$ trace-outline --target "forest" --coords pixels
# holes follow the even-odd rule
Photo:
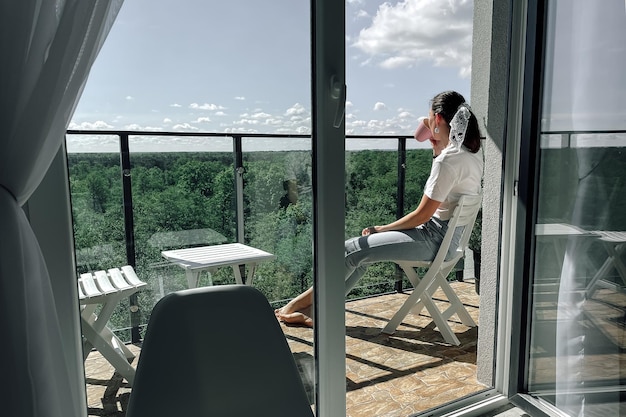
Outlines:
[[[130,172],[121,172],[119,154],[69,154],[68,158],[78,273],[127,264],[122,181],[123,175],[131,178],[135,268],[139,276],[148,283],[147,289],[139,292],[140,324],[146,324],[152,307],[164,294],[186,288],[184,270],[164,260],[160,251],[192,246],[236,242],[236,212],[235,173],[232,153],[132,153]],[[268,152],[244,153],[244,219],[245,243],[276,255],[276,260],[259,265],[253,285],[261,290],[271,302],[280,305],[312,284],[312,215],[311,152]],[[346,153],[345,237],[358,236],[364,227],[393,221],[396,217],[398,154],[391,151],[355,151]],[[432,152],[428,150],[409,150],[406,155],[404,213],[416,208],[432,164]],[[402,279],[393,264],[382,263],[371,267],[349,298],[393,291],[395,279]],[[129,327],[128,306],[122,305],[112,319],[112,328],[120,329]],[[232,270],[225,267],[212,275],[213,284],[234,283]]]

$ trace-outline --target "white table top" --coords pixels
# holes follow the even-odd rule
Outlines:
[[[552,236],[587,235],[591,235],[592,233],[575,226],[563,223],[551,223],[547,224],[535,224],[535,234],[538,236]]]
[[[620,231],[600,231],[596,230],[592,231],[582,229],[576,226],[563,223],[551,223],[547,224],[535,224],[535,234],[539,236],[588,236],[595,237],[608,242],[619,243],[626,242],[626,232]]]
[[[216,267],[232,265],[255,264],[264,261],[268,261],[276,258],[276,255],[239,243],[197,247],[174,250],[163,251],[162,256],[168,260],[179,265],[188,270],[201,270]]]

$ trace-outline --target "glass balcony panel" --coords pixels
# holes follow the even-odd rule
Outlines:
[[[245,243],[276,255],[276,261],[259,264],[254,280],[254,286],[262,291],[276,307],[284,305],[289,300],[313,285],[313,229],[312,225],[313,219],[311,141],[310,137],[299,137],[287,138],[243,138],[244,188],[244,205]]]
[[[149,291],[139,293],[140,300],[141,326],[145,326],[151,310],[155,303],[165,295],[178,290],[189,288],[188,275],[186,270],[162,257],[163,251],[213,245],[236,242],[236,229],[234,171],[231,137],[169,137],[131,136],[129,141],[131,168],[134,243],[136,270],[149,287]],[[231,268],[221,268],[212,273],[202,271],[198,277],[198,285],[234,283]]]
[[[88,272],[126,265],[126,240],[124,232],[123,197],[119,159],[119,143],[116,150],[112,147],[111,152],[107,151],[108,146],[120,142],[116,136],[105,136],[100,139],[106,144],[103,152],[94,152],[94,136],[78,135],[71,137],[74,146],[68,144],[68,167],[72,208],[77,275]],[[114,327],[119,330],[119,334],[122,340],[131,340],[130,329],[129,303],[127,298],[117,306],[111,320],[115,322]]]

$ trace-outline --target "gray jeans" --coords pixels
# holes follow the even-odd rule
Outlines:
[[[447,230],[447,222],[432,217],[428,222],[414,229],[399,231],[391,231],[376,233],[366,236],[352,238],[345,241],[346,291],[346,296],[364,274],[368,265],[384,261],[432,261],[436,255]],[[450,248],[455,248],[458,244],[463,227],[459,227],[456,231]]]

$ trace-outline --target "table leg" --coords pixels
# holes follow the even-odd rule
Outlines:
[[[243,281],[243,278],[241,272],[240,265],[232,265],[233,270],[235,278],[236,284],[241,284],[241,285],[245,284],[249,284],[249,280],[246,280],[246,282]],[[243,265],[243,266],[245,270],[245,265]]]
[[[249,264],[248,267],[246,283],[248,285],[252,285],[254,276],[257,266],[257,264],[253,263],[254,264]]]
[[[252,285],[252,283],[254,276],[257,264],[253,263],[252,264],[242,265],[232,265],[233,271],[235,276],[235,280],[237,284],[241,284]],[[244,283],[243,277],[241,271],[241,267],[248,268],[247,270],[245,282]]]
[[[186,277],[188,284],[188,288],[197,288],[199,282],[199,278],[200,272],[198,271],[185,270]]]

